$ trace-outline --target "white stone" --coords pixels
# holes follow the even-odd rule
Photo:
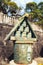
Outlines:
[[[20,37],[20,31],[17,31],[16,33],[16,37]]]
[[[26,37],[26,32],[23,32],[22,35],[22,37]]]
[[[22,45],[22,49],[26,48],[24,47],[26,46]]]
[[[30,53],[27,53],[27,61],[31,62],[29,61],[31,61],[31,57]]]
[[[27,38],[31,38],[31,32],[29,32],[27,36]]]
[[[22,25],[24,27],[26,27],[26,22],[24,21]]]
[[[25,30],[25,32],[29,32],[29,27],[26,27]]]
[[[23,26],[20,26],[19,31],[23,31]]]
[[[27,48],[27,52],[32,52],[32,46],[29,45],[28,50]]]

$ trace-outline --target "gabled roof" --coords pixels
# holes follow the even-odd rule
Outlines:
[[[19,41],[24,40],[28,40],[26,41],[31,40],[37,41],[36,40],[36,35],[34,33],[29,21],[28,22],[28,18],[26,17],[24,17],[24,19],[18,22],[18,24],[14,27],[13,28],[5,38],[4,40],[9,40],[12,35],[17,39],[15,40],[21,40]]]

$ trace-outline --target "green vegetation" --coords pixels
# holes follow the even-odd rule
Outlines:
[[[28,3],[27,2],[25,11],[28,12],[29,16],[30,15],[32,19],[31,21],[34,21],[32,20],[37,21],[38,20],[39,21],[43,19],[43,2],[41,2],[38,4],[34,2],[30,2],[32,3]]]
[[[34,2],[29,2],[31,3],[27,3],[26,6],[26,11],[29,10],[32,12],[33,11],[38,8],[37,4]]]
[[[43,2],[41,2],[38,4],[34,2],[31,2],[26,4],[26,8],[25,11],[28,12],[29,16],[28,17],[31,22],[34,22],[32,21],[36,22],[36,24],[40,25],[43,29]]]
[[[15,2],[11,2],[11,0],[0,0],[0,12],[1,10],[4,14],[8,14],[9,11],[11,14],[16,13],[16,12],[19,8]]]
[[[33,21],[42,26],[43,29],[43,2],[38,3],[38,4],[34,2],[30,2],[26,4],[26,8],[24,9],[27,14],[28,12],[28,17],[31,22],[33,22]],[[16,12],[21,10],[21,7],[18,7],[16,3],[15,2],[11,2],[11,0],[0,0],[0,12],[1,10],[4,14],[8,14],[9,11],[12,15],[12,17],[15,13],[16,15]]]

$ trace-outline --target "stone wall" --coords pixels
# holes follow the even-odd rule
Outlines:
[[[10,17],[5,14],[4,15],[1,11],[0,13],[0,23],[3,23],[11,25],[15,25],[18,20],[15,18],[15,16]]]

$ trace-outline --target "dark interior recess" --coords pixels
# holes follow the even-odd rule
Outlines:
[[[43,57],[43,46],[40,52],[40,56]]]
[[[10,61],[14,59],[14,53],[12,53],[12,55],[7,59]]]

